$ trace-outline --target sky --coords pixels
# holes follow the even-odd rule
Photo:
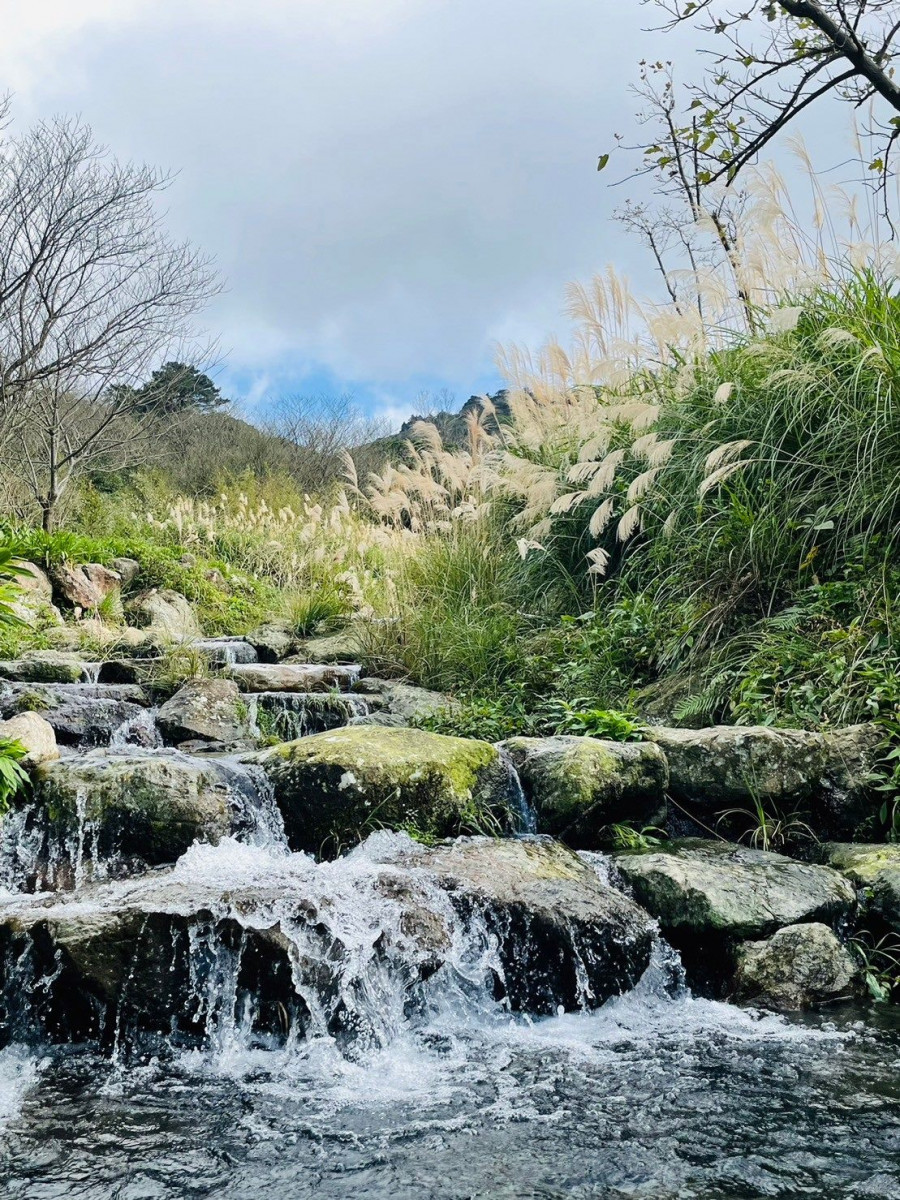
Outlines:
[[[537,343],[565,329],[564,286],[614,262],[640,284],[650,276],[643,251],[609,218],[630,191],[610,188],[595,166],[618,132],[633,133],[638,58],[675,55],[687,71],[700,64],[691,43],[644,31],[655,14],[638,0],[76,0],[0,0],[0,88],[13,92],[15,128],[58,113],[79,114],[116,156],[157,164],[178,173],[164,200],[170,227],[213,255],[227,284],[204,318],[222,348],[215,380],[252,415],[262,416],[281,395],[351,392],[362,407],[397,424],[445,388],[461,400],[500,385],[493,359],[497,342]]]

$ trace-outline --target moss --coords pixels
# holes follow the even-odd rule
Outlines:
[[[874,884],[881,873],[887,869],[900,867],[900,846],[893,844],[872,844],[834,843],[825,847],[827,863],[846,876],[858,886],[870,886]]]
[[[508,823],[509,777],[496,749],[488,743],[447,737],[418,730],[351,725],[331,732],[312,735],[254,757],[270,774],[284,817],[289,838],[295,847],[317,853],[334,853],[379,828],[414,830],[420,840],[468,832],[499,833]]]

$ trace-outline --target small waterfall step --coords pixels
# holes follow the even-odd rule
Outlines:
[[[274,738],[284,742],[347,725],[352,721],[369,715],[370,705],[364,697],[345,693],[315,692],[264,691],[247,695],[250,722],[260,738]]]
[[[429,849],[400,834],[380,832],[345,858],[329,863],[225,840],[217,846],[192,846],[175,867],[136,879],[84,887],[68,896],[0,896],[0,959],[7,1023],[23,1038],[42,1031],[62,1040],[107,1038],[147,1029],[183,1040],[213,1041],[222,1037],[335,1038],[342,1047],[385,1045],[443,1002],[466,995],[472,1004],[490,1008],[502,997],[508,1009],[542,1013],[589,1008],[634,987],[649,964],[655,934],[648,916],[566,848],[543,839],[507,841],[479,837]]]
[[[150,699],[141,687],[134,685],[3,683],[0,687],[0,716],[7,719],[23,711],[36,711],[50,724],[61,746],[101,746],[130,743],[155,746],[159,741],[149,707]]]

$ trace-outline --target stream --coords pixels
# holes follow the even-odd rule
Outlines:
[[[49,1013],[85,1005],[68,992],[60,961],[9,941],[0,968],[0,1197],[12,1200],[226,1200],[370,1197],[374,1200],[600,1197],[697,1198],[801,1197],[900,1200],[900,1018],[894,1009],[844,1005],[814,1016],[778,1016],[695,996],[685,985],[679,957],[657,933],[638,983],[594,1009],[579,977],[582,1010],[541,1017],[511,1011],[495,987],[504,974],[496,926],[457,903],[406,835],[380,831],[333,863],[290,852],[277,807],[260,771],[222,755],[214,760],[231,798],[234,832],[214,846],[194,843],[173,866],[136,874],[110,850],[104,858],[80,802],[78,829],[58,845],[27,807],[8,818],[0,851],[0,913],[11,929],[47,920],[79,952],[66,928],[107,929],[109,955],[134,954],[117,1011],[80,1014],[98,1037],[64,1036],[51,1040],[28,1006],[56,989]],[[107,753],[211,764],[154,747],[152,712],[125,715]],[[153,968],[169,998],[172,1024],[153,1025]],[[582,861],[609,887],[609,865],[602,855],[583,854]],[[135,944],[116,942],[118,920],[141,925]],[[289,694],[279,710],[303,718],[307,701]],[[142,987],[141,1007],[128,1009],[130,984]],[[534,828],[523,800],[520,829]],[[572,931],[576,969],[585,972]]]

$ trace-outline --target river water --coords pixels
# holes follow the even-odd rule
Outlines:
[[[529,1022],[478,1006],[475,1011],[451,1006],[358,1062],[348,1061],[326,1038],[292,1051],[248,1049],[237,1040],[210,1050],[175,1053],[163,1047],[136,1049],[115,1061],[83,1049],[8,1049],[0,1054],[0,1195],[26,1200],[178,1200],[186,1196],[226,1200],[370,1197],[385,1200],[487,1197],[835,1197],[900,1197],[900,1022],[888,1012],[844,1011],[827,1019],[783,1019],[700,999],[672,986],[667,964],[658,961],[635,991],[595,1011]]]

